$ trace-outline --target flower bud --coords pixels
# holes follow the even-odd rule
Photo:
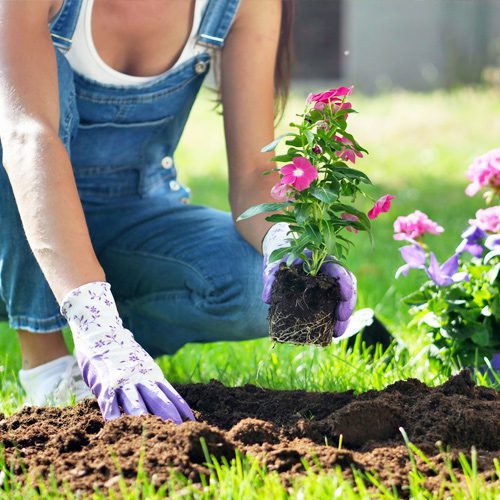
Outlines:
[[[317,144],[315,146],[314,144],[313,150],[312,148],[313,153],[318,154],[318,155],[323,153],[323,150],[321,146]]]

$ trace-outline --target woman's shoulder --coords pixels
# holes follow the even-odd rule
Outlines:
[[[242,24],[248,25],[257,23],[259,25],[266,23],[269,25],[275,25],[280,22],[281,18],[282,4],[283,0],[261,0],[257,1],[253,0],[240,0],[240,4],[235,17],[234,25],[235,27]]]

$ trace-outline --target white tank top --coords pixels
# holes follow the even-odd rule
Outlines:
[[[104,62],[96,50],[92,36],[92,12],[94,0],[83,0],[71,47],[66,54],[68,60],[74,71],[92,80],[105,84],[124,86],[130,86],[139,85],[164,75],[195,55],[200,49],[196,42],[196,36],[200,26],[203,13],[209,0],[195,0],[195,8],[192,29],[186,44],[183,49],[180,56],[172,67],[161,75],[149,76],[134,76],[117,71]]]

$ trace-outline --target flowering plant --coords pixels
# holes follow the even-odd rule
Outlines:
[[[398,217],[394,224],[394,239],[407,241],[409,245],[399,248],[405,264],[397,270],[396,277],[407,274],[412,269],[419,269],[425,272],[429,279],[419,289],[404,299],[411,307],[410,311],[414,316],[410,325],[416,325],[426,330],[431,340],[431,352],[442,361],[452,359],[464,365],[473,364],[487,356],[492,358],[492,364],[496,369],[500,350],[500,204],[477,210],[475,219],[469,219],[469,227],[461,234],[462,240],[452,255],[441,266],[434,253],[429,250],[424,240],[425,234],[439,235],[445,230],[419,210],[405,217]],[[486,202],[492,203],[499,194],[500,176],[499,150],[496,149],[476,159],[465,175],[473,182],[466,189],[466,194],[471,196],[486,188]]]
[[[287,151],[274,157],[270,161],[286,165],[274,167],[264,174],[278,174],[279,178],[270,193],[277,201],[273,203],[265,203],[249,208],[237,220],[242,220],[265,212],[276,212],[265,219],[272,222],[284,222],[289,224],[288,245],[277,249],[270,255],[270,262],[275,262],[287,256],[286,265],[291,266],[296,259],[302,259],[305,274],[316,276],[328,257],[333,256],[339,262],[344,262],[353,243],[346,234],[364,231],[371,235],[371,219],[376,218],[380,213],[388,211],[393,197],[387,194],[376,202],[368,214],[353,205],[358,195],[367,196],[362,186],[372,183],[367,175],[347,164],[353,164],[367,152],[347,130],[347,121],[349,114],[355,112],[347,99],[352,91],[352,87],[341,87],[308,96],[304,113],[298,115],[300,121],[289,124],[295,131],[284,134],[262,149],[263,153],[272,151],[286,138]]]

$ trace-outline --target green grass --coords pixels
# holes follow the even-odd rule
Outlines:
[[[306,474],[291,480],[288,486],[284,485],[276,472],[270,472],[253,457],[244,457],[237,453],[236,458],[229,462],[225,460],[218,461],[206,453],[206,462],[210,471],[210,476],[202,478],[202,485],[195,485],[180,475],[173,474],[166,484],[156,485],[153,478],[148,477],[140,466],[136,479],[129,485],[121,477],[114,492],[96,489],[92,499],[118,498],[127,500],[172,498],[205,500],[212,499],[224,500],[243,499],[247,500],[288,499],[300,500],[313,498],[324,499],[338,498],[351,500],[374,498],[388,500],[396,500],[402,496],[394,486],[384,485],[376,475],[354,469],[348,479],[339,467],[333,470],[316,472],[305,462]],[[408,442],[408,452],[411,458],[411,469],[407,488],[403,493],[406,498],[421,499],[495,500],[500,493],[500,486],[485,482],[477,472],[477,454],[473,449],[469,460],[462,452],[458,456],[461,472],[465,475],[463,480],[457,477],[455,468],[451,464],[451,456],[444,452],[447,477],[441,484],[437,492],[429,490],[419,464],[425,464],[432,469],[432,462],[417,448]],[[41,498],[82,498],[65,485],[58,487],[53,475],[37,482],[29,481],[23,484],[4,467],[4,472],[0,474],[0,483],[5,496],[10,499]],[[500,462],[495,460],[495,479],[500,481]]]
[[[159,361],[169,380],[176,383],[217,379],[228,385],[250,383],[273,388],[300,388],[319,391],[332,391],[380,389],[399,379],[417,377],[432,386],[442,382],[450,375],[428,358],[423,336],[406,328],[408,314],[400,299],[417,286],[422,278],[416,273],[395,283],[393,276],[400,263],[398,244],[392,240],[392,223],[397,216],[419,209],[426,212],[447,229],[443,235],[429,238],[429,243],[440,259],[449,256],[460,240],[459,235],[482,202],[479,197],[471,199],[462,194],[466,184],[464,172],[473,157],[497,146],[500,135],[500,97],[495,90],[464,88],[456,91],[427,94],[400,93],[371,97],[353,94],[353,103],[360,115],[351,115],[353,133],[371,154],[356,165],[368,173],[377,187],[373,191],[374,197],[387,192],[397,196],[393,210],[375,221],[375,247],[371,248],[365,236],[359,234],[356,249],[349,258],[350,266],[358,278],[360,305],[373,307],[398,338],[388,351],[368,349],[359,342],[353,350],[348,350],[345,342],[325,349],[273,346],[266,338],[258,341],[186,346],[174,356],[163,357]],[[248,458],[229,466],[214,466],[212,479],[197,497],[242,498],[285,498],[288,494],[293,498],[367,498],[366,488],[377,480],[360,474],[354,476],[354,482],[343,479],[336,470],[318,475],[311,473],[295,482],[289,491],[285,491],[274,474],[268,474]],[[181,177],[193,190],[193,202],[228,209],[226,165],[221,117],[214,111],[210,95],[204,94],[195,107],[176,158]],[[12,331],[4,324],[0,328],[0,358],[1,411],[9,414],[18,408],[22,400],[15,374],[20,365],[19,351]],[[471,484],[465,488],[451,485],[454,498],[479,498],[494,497],[498,490],[488,493],[472,470],[467,475]],[[173,497],[189,497],[194,495],[192,487],[180,478],[173,478],[160,493],[168,492]],[[306,92],[297,91],[290,103],[289,112],[279,128],[284,129],[295,112],[300,112]],[[430,498],[417,471],[410,476],[414,497]],[[37,496],[34,489],[11,483],[10,498]],[[152,494],[157,489],[145,478],[140,478],[141,490]],[[479,384],[499,387],[499,383],[494,383],[476,373]],[[394,498],[392,491],[379,490],[378,497]],[[124,496],[136,497],[132,490]]]

